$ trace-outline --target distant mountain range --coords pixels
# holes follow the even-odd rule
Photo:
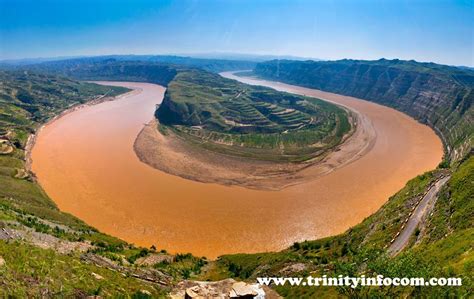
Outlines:
[[[49,71],[55,73],[61,73],[66,74],[67,70],[73,67],[90,65],[103,62],[114,61],[129,62],[158,63],[200,68],[208,71],[215,72],[238,70],[250,70],[254,68],[257,62],[253,61],[220,59],[209,59],[178,56],[166,55],[108,55],[106,56],[95,56],[68,58],[69,59],[53,58],[49,59],[45,58],[19,60],[11,61],[6,61],[0,62],[0,67],[7,69],[15,69],[19,68],[43,71]]]
[[[225,52],[212,52],[210,53],[181,53],[159,54],[120,54],[98,55],[59,56],[55,57],[20,58],[18,59],[0,59],[0,66],[11,65],[28,65],[46,62],[58,61],[76,59],[99,59],[99,60],[111,58],[119,60],[159,61],[163,62],[182,61],[197,59],[212,60],[228,60],[254,62],[252,63],[274,60],[312,61],[336,61],[334,60],[320,59],[320,58],[289,55],[257,54]],[[460,65],[455,67],[462,69],[474,70],[474,67],[464,66]],[[379,60],[385,60],[389,61],[391,60],[382,58]],[[356,61],[349,59],[343,59],[341,60]],[[395,61],[399,59],[391,59]],[[420,64],[424,62],[416,62]]]
[[[233,53],[223,52],[216,52],[212,53],[206,53],[184,54],[175,54],[181,56],[186,56],[196,58],[214,59],[237,60],[244,60],[249,61],[260,62],[277,59],[296,60],[307,60],[320,61],[321,59],[307,57],[303,57],[290,55],[276,55],[254,54]]]
[[[8,59],[0,60],[0,65],[27,65],[47,62],[85,58],[90,59],[103,59],[112,58],[120,60],[132,60],[155,61],[160,61],[165,62],[169,60],[188,60],[196,58],[198,59],[215,60],[231,60],[255,62],[259,62],[276,59],[301,60],[310,60],[319,61],[319,59],[313,58],[293,56],[291,55],[270,55],[248,54],[234,53],[216,52],[212,53],[166,54],[138,54],[140,55],[129,54],[93,55],[67,56],[49,57],[26,58],[14,59]]]

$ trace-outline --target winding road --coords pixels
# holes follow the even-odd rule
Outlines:
[[[405,226],[398,236],[397,236],[388,249],[388,253],[392,256],[396,255],[404,249],[408,244],[412,235],[420,223],[433,209],[437,200],[439,192],[444,185],[449,179],[451,177],[447,176],[437,181],[428,191],[413,212]]]

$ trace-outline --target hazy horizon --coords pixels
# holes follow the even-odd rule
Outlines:
[[[241,60],[256,61],[264,61],[270,59],[283,59],[306,60],[322,60],[316,57],[305,57],[290,55],[278,55],[266,54],[246,53],[224,52],[209,52],[207,53],[146,53],[142,54],[130,53],[123,53],[119,54],[115,53],[107,53],[96,55],[85,55],[63,56],[35,57],[27,57],[8,59],[0,59],[0,62],[10,62],[33,61],[41,61],[64,60],[72,59],[91,58],[98,57],[121,56],[168,56],[185,57],[205,59]]]
[[[0,0],[0,60],[47,58],[75,56],[126,55],[182,55],[193,56],[204,54],[291,56],[322,60],[353,59],[377,60],[381,58],[392,59],[412,60],[462,66],[474,66],[474,7],[472,1],[358,1],[291,1],[269,0],[256,3],[248,0],[208,1],[90,1],[71,1],[47,0],[42,2],[27,0]]]

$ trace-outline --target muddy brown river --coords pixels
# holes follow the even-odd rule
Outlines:
[[[188,252],[213,258],[221,254],[243,252],[249,253],[282,249],[297,241],[318,238],[339,233],[355,225],[374,212],[392,195],[402,188],[408,180],[437,166],[443,154],[441,141],[430,128],[393,109],[362,100],[279,83],[240,78],[248,83],[256,83],[291,92],[320,97],[351,107],[367,117],[372,123],[377,135],[374,146],[361,158],[318,179],[278,191],[264,191],[195,182],[161,172],[139,161],[133,149],[134,140],[144,125],[152,119],[156,104],[161,102],[165,89],[157,85],[143,83],[109,82],[103,84],[126,86],[137,90],[117,100],[83,108],[70,113],[46,125],[39,133],[32,151],[32,167],[42,187],[61,209],[74,215],[102,231],[138,245],[153,246],[173,252]]]

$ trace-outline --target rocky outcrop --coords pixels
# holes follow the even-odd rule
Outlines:
[[[120,265],[113,261],[105,257],[96,254],[90,253],[83,253],[80,258],[83,262],[92,264],[96,266],[119,272],[126,275],[145,281],[158,284],[163,286],[167,286],[171,284],[172,278],[171,276],[163,272],[156,269],[151,268],[137,267],[129,267]]]
[[[141,257],[136,260],[134,264],[141,266],[152,266],[156,264],[163,263],[172,263],[174,260],[174,256],[168,254],[164,254],[160,253],[161,254],[151,254],[144,257]]]
[[[268,299],[277,298],[282,298],[274,291],[267,287],[263,287],[255,283],[251,284],[244,282],[238,282],[233,279],[227,279],[213,282],[195,281],[183,281],[178,284],[170,295],[171,298],[176,299],[180,299],[184,298],[188,299],[197,298],[253,298],[257,299],[270,298]]]
[[[95,247],[90,244],[90,242],[78,242],[65,240],[61,239],[49,234],[35,231],[34,229],[24,226],[16,222],[12,223],[21,229],[16,229],[5,227],[0,228],[0,240],[6,241],[15,240],[20,240],[28,242],[28,243],[44,249],[52,249],[62,254],[69,254],[73,252],[85,252]]]
[[[474,111],[472,105],[474,97],[474,71],[430,63],[420,63],[413,61],[387,60],[382,59],[377,61],[361,61],[351,60],[329,61],[298,61],[276,60],[268,62],[259,63],[256,67],[254,72],[260,77],[360,98],[372,101],[389,106],[406,113],[423,123],[429,124],[442,138],[450,159],[456,162],[472,150],[474,139]]]

